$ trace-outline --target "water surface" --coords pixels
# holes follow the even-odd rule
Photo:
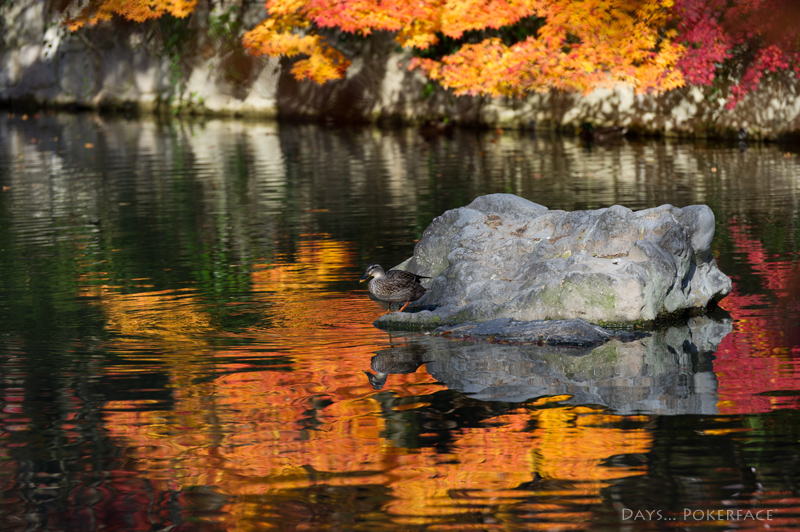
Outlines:
[[[311,530],[753,529],[796,528],[800,517],[800,170],[792,146],[720,144],[644,140],[589,146],[575,140],[528,133],[457,131],[450,137],[424,138],[412,129],[340,128],[238,121],[164,122],[109,119],[86,115],[9,114],[0,119],[0,518],[3,530],[184,530],[188,531]],[[706,203],[718,220],[712,252],[735,286],[714,323],[725,329],[701,349],[700,340],[629,359],[617,351],[603,372],[587,371],[586,359],[513,347],[382,332],[370,324],[383,310],[357,281],[368,262],[394,265],[409,257],[424,228],[439,214],[491,192],[512,192],[553,209],[591,209],[620,204],[633,208]]]

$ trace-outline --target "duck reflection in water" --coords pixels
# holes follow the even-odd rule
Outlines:
[[[425,358],[426,350],[424,346],[419,344],[404,346],[398,346],[377,351],[371,360],[371,368],[375,373],[364,370],[364,372],[374,390],[381,390],[386,383],[389,375],[394,374],[406,374],[415,373],[418,368],[426,363]]]
[[[406,271],[390,269],[387,273],[379,264],[373,263],[366,268],[365,274],[361,277],[360,282],[370,279],[368,286],[369,291],[374,298],[383,301],[388,302],[389,306],[387,313],[391,312],[392,303],[404,303],[398,311],[402,312],[410,302],[418,300],[426,293],[426,289],[420,284],[420,279],[428,279],[429,277],[418,275]]]
[[[748,132],[746,128],[740,128],[737,132],[738,144],[738,148],[740,152],[745,152],[748,148],[747,139],[748,141]]]

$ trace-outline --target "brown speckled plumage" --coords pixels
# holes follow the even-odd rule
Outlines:
[[[405,303],[399,310],[404,310],[410,301],[416,301],[425,294],[426,290],[419,281],[427,277],[400,270],[393,270],[385,271],[380,265],[372,263],[368,266],[364,275],[360,280],[364,281],[371,278],[368,285],[369,292],[377,299],[388,302],[390,311],[392,303]]]

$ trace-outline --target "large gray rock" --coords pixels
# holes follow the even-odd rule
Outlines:
[[[411,329],[503,318],[522,320],[546,320],[581,318],[593,323],[618,324],[645,322],[687,311],[702,311],[731,292],[731,280],[719,270],[709,250],[715,230],[714,214],[708,206],[699,205],[677,208],[670,205],[634,212],[620,205],[596,210],[567,212],[547,208],[514,195],[494,194],[476,198],[470,205],[445,212],[429,225],[415,249],[414,255],[397,268],[432,277],[425,283],[429,293],[409,307],[412,312],[395,312],[377,319],[376,325],[390,328]]]

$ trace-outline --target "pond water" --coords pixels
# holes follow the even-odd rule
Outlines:
[[[156,122],[69,115],[7,113],[0,121],[0,529],[9,531],[532,530],[797,529],[800,515],[800,160],[791,146],[721,144],[642,140],[587,146],[572,138],[497,131],[456,131],[449,137],[425,138],[413,129],[342,128],[239,121]],[[735,287],[710,321],[715,337],[664,350],[650,358],[612,361],[603,375],[586,375],[575,385],[581,362],[517,347],[384,332],[371,325],[384,310],[357,281],[370,261],[392,266],[407,258],[432,218],[494,191],[514,193],[553,209],[591,209],[620,204],[636,209],[708,203],[716,215],[715,258]]]

